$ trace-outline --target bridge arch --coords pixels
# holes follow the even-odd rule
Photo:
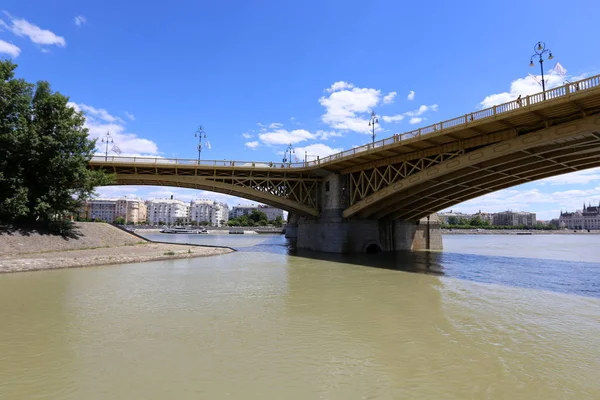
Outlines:
[[[469,149],[462,154],[418,171],[383,187],[346,208],[343,213],[344,218],[354,217],[416,220],[464,201],[489,193],[521,184],[566,173],[600,166],[600,116],[590,116],[581,119],[537,130],[486,146]]]
[[[241,177],[237,175],[225,177],[215,175],[211,176],[185,175],[177,173],[168,174],[158,168],[152,173],[142,173],[143,169],[133,168],[124,168],[120,165],[109,168],[103,163],[96,167],[92,161],[89,165],[93,168],[102,168],[115,174],[116,179],[114,185],[143,185],[177,187],[203,190],[235,196],[273,206],[302,216],[318,216],[317,188],[321,178],[310,176],[303,177],[274,175],[265,177]]]

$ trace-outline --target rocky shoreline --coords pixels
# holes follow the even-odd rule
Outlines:
[[[182,244],[158,243],[145,240],[107,224],[95,223],[78,223],[72,236],[68,237],[46,234],[33,231],[16,230],[12,231],[4,230],[0,234],[0,273],[94,266],[174,259],[211,256],[230,253],[235,250],[225,247],[213,247]]]

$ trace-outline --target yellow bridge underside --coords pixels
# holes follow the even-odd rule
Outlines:
[[[90,168],[101,168],[116,175],[116,185],[151,185],[193,188],[228,194],[272,205],[300,215],[319,216],[321,186],[328,174],[342,174],[347,181],[348,205],[342,215],[347,218],[382,218],[416,220],[474,197],[524,183],[566,173],[600,166],[600,75],[545,92],[526,97],[520,103],[510,102],[407,133],[311,162],[290,164],[225,161],[206,161],[129,157],[94,157],[90,162]]]

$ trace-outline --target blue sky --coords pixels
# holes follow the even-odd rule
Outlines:
[[[212,148],[203,150],[203,159],[221,159],[280,161],[288,143],[293,143],[298,157],[322,155],[370,142],[366,120],[372,109],[381,117],[380,139],[540,90],[538,85],[527,73],[539,74],[539,67],[527,67],[535,42],[543,39],[556,56],[546,67],[547,72],[558,62],[568,71],[566,76],[551,75],[551,84],[600,73],[600,55],[593,40],[600,4],[592,1],[530,1],[478,2],[320,1],[181,1],[167,4],[136,1],[104,2],[3,0],[0,10],[0,55],[19,63],[18,75],[29,80],[47,80],[86,113],[91,136],[98,137],[109,129],[124,154],[187,158],[196,158],[194,131],[203,124]],[[600,170],[589,170],[504,190],[452,207],[453,211],[501,211],[507,209],[537,211],[541,220],[555,217],[559,210],[581,208],[582,201],[600,201]],[[214,197],[235,204],[245,201],[220,195],[188,190],[148,187],[100,188],[100,195],[136,195],[146,198],[173,195],[183,199]]]

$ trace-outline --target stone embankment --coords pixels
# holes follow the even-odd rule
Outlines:
[[[524,230],[502,230],[470,229],[441,229],[442,235],[471,235],[475,234],[480,235],[548,235],[567,235],[576,234],[596,235],[600,234],[600,230]]]
[[[217,255],[233,252],[231,248],[155,243],[129,233],[108,224],[100,223],[76,223],[73,229],[66,235],[53,235],[33,230],[17,229],[3,227],[0,231],[0,273],[103,265],[118,264],[170,259],[199,257]]]

